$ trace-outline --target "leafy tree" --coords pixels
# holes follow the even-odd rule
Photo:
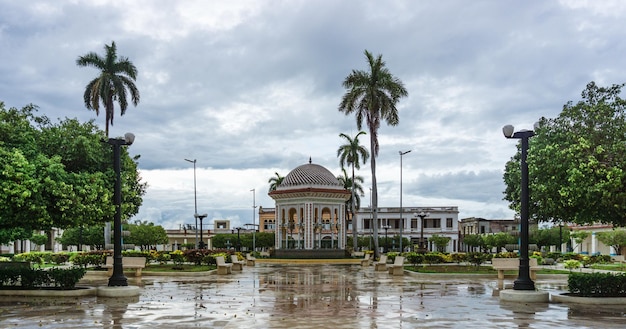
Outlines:
[[[91,122],[81,124],[75,119],[66,119],[53,124],[47,117],[35,115],[37,106],[29,105],[19,110],[14,108],[4,109],[4,103],[0,103],[0,188],[0,243],[7,243],[19,239],[28,239],[34,230],[48,230],[53,227],[65,229],[82,225],[92,225],[113,218],[115,209],[112,204],[113,187],[115,178],[111,163],[112,155],[111,147],[102,142],[103,133]],[[124,164],[123,187],[123,215],[125,219],[137,213],[146,187],[138,174],[135,159],[131,159],[124,150],[123,157]]]
[[[32,243],[38,246],[44,245],[48,241],[48,237],[46,235],[42,234],[33,234],[29,239]]]
[[[498,233],[486,235],[482,238],[486,248],[493,249],[491,248],[496,248],[497,252],[500,252],[507,244],[511,244],[516,243],[517,238],[506,232],[498,232]]]
[[[572,231],[574,232],[570,232],[569,236],[573,239],[576,244],[573,247],[573,249],[576,249],[583,241],[589,237],[590,233],[586,231]]]
[[[468,234],[470,235],[465,235],[463,238],[463,243],[467,245],[468,246],[481,249],[485,249],[486,245],[484,241],[483,236],[479,234]]]
[[[600,87],[591,81],[582,93],[582,100],[575,104],[571,102],[566,103],[558,117],[553,119],[542,118],[529,145],[528,158],[530,199],[530,213],[537,221],[574,222],[580,224],[588,224],[596,222],[610,223],[619,226],[626,226],[626,190],[624,184],[626,177],[626,121],[625,113],[626,101],[620,97],[623,84],[609,87]],[[506,185],[505,198],[509,202],[512,209],[519,211],[520,171],[519,165],[520,153],[518,144],[518,152],[506,165],[504,179]]]
[[[343,133],[338,135],[346,140],[346,144],[341,145],[338,149],[337,152],[342,170],[346,164],[350,165],[352,170],[352,178],[350,182],[356,183],[355,168],[360,170],[361,159],[364,164],[369,158],[369,151],[359,143],[358,137],[367,132],[361,131],[353,138]],[[358,236],[355,213],[360,207],[360,199],[355,192],[356,184],[347,184],[347,180],[344,180],[344,187],[351,189],[351,198],[347,201],[347,205],[346,209],[350,209],[353,216],[353,249],[357,250],[357,236]],[[363,195],[362,187],[361,189],[361,195]],[[345,169],[344,170],[344,176],[346,176]],[[363,182],[362,177],[361,178],[361,182]]]
[[[393,127],[399,123],[398,111],[396,105],[402,97],[408,96],[408,92],[401,81],[390,73],[380,54],[375,58],[369,51],[365,50],[369,71],[359,70],[354,70],[343,80],[343,87],[347,89],[339,106],[339,110],[347,115],[355,113],[357,126],[360,131],[364,120],[369,129],[371,160],[370,164],[372,177],[373,232],[375,246],[374,251],[376,259],[379,255],[378,236],[378,205],[376,171],[376,158],[379,152],[378,131],[382,120]]]
[[[279,174],[280,173],[275,172],[275,177],[271,177],[268,181],[270,184],[268,192],[271,192],[275,190],[282,182],[284,178],[284,177]]]
[[[62,236],[56,239],[58,242],[65,246],[75,245],[78,246],[80,251],[80,246],[87,245],[93,249],[100,250],[104,249],[104,229],[103,225],[91,225],[93,226],[78,227],[74,227],[64,230]]]
[[[110,46],[105,44],[105,56],[102,57],[96,53],[92,52],[78,58],[76,64],[82,67],[93,67],[100,70],[100,75],[89,82],[85,88],[84,97],[84,102],[87,109],[94,110],[99,116],[99,106],[101,101],[105,108],[106,124],[105,135],[109,137],[109,124],[113,125],[114,111],[114,102],[117,101],[120,107],[120,114],[124,115],[128,107],[127,92],[129,92],[131,97],[131,101],[136,107],[139,102],[140,95],[135,83],[137,75],[137,70],[134,64],[126,57],[118,57],[116,44],[113,41]]]
[[[599,232],[597,234],[597,238],[605,245],[613,247],[618,255],[622,255],[622,250],[626,245],[626,230],[611,230],[613,231]]]
[[[537,245],[540,249],[545,246],[559,246],[563,243],[569,240],[569,230],[561,228],[558,226],[552,226],[554,227],[539,229],[531,230],[529,236],[529,242]]]
[[[141,250],[147,250],[157,246],[155,245],[163,245],[168,243],[168,237],[165,229],[161,226],[150,222],[137,220],[133,223],[128,225],[128,229],[131,235],[124,239],[126,243],[132,244],[140,246]]]
[[[362,176],[355,176],[349,177],[346,171],[342,166],[342,172],[343,176],[336,176],[342,186],[346,189],[350,189],[352,193],[351,198],[346,201],[346,218],[348,218],[348,209],[352,209],[352,213],[356,215],[355,208],[356,210],[360,209],[361,196],[365,195],[361,184],[365,181]],[[352,244],[355,251],[356,249],[358,240],[354,238],[357,232],[356,216],[353,216],[353,229]]]
[[[451,239],[450,237],[446,237],[437,235],[438,234],[433,234],[430,239],[433,243],[439,252],[445,252],[447,246]]]

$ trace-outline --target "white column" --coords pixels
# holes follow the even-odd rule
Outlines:
[[[592,232],[591,237],[591,250],[590,255],[594,255],[597,251],[597,239],[596,232]]]

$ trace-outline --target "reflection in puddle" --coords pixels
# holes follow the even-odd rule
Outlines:
[[[245,267],[244,271],[224,276],[212,275],[181,277],[144,277],[140,283],[143,287],[141,297],[127,300],[86,297],[54,300],[28,299],[0,303],[0,327],[87,328],[199,328],[319,328],[321,324],[334,329],[351,328],[412,328],[421,327],[444,328],[470,327],[481,328],[600,328],[626,328],[626,318],[623,311],[601,313],[587,308],[579,309],[560,304],[546,304],[530,305],[501,303],[498,298],[499,284],[495,278],[483,277],[451,278],[443,276],[430,276],[426,279],[408,274],[399,277],[354,265],[318,265],[276,266],[257,264],[257,267]],[[537,288],[553,292],[564,291],[566,283],[566,276],[561,280],[538,280]],[[93,285],[106,285],[106,280],[101,280]],[[502,287],[506,288],[511,282],[503,282]]]

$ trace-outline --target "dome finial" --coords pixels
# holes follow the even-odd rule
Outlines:
[[[312,162],[311,156],[309,159],[309,164],[313,163]]]

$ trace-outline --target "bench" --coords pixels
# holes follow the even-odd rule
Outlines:
[[[504,271],[509,270],[519,270],[519,258],[492,258],[492,268],[498,271],[498,279],[503,281],[504,277]],[[530,276],[532,280],[536,280],[536,271],[540,270],[536,258],[529,258],[529,268]]]
[[[372,264],[371,255],[370,253],[366,253],[361,261],[361,266],[363,267],[370,266]]]
[[[379,261],[373,263],[375,271],[382,271],[386,270],[387,260],[387,255],[381,255]]]
[[[387,264],[386,267],[389,273],[389,274],[396,275],[403,275],[404,271],[404,257],[400,256],[396,256],[393,264]]]
[[[216,256],[217,272],[220,275],[232,274],[232,268],[233,264],[229,263],[226,263],[224,257],[222,256]]]
[[[124,270],[129,269],[135,269],[135,276],[138,277],[142,275],[142,270],[146,265],[146,257],[122,257],[122,266]],[[113,267],[114,261],[113,256],[107,256],[106,261],[104,267],[108,269],[107,274],[112,276],[113,272]]]
[[[237,255],[231,255],[232,269],[232,270],[237,271],[241,271],[243,270],[243,266],[245,263],[246,262],[242,261],[239,260]]]
[[[249,266],[255,266],[255,264],[256,258],[254,257],[250,254],[246,254],[246,265]]]

